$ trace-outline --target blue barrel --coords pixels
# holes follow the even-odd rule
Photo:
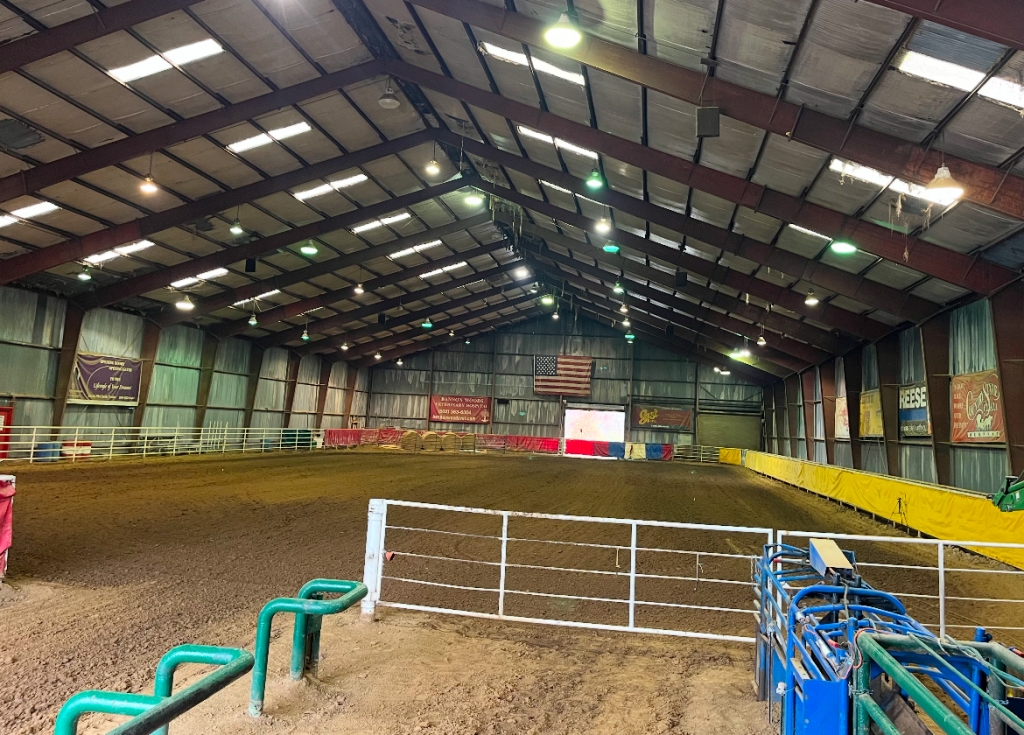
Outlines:
[[[34,456],[36,461],[45,462],[55,462],[59,460],[62,442],[43,442],[37,444],[35,448],[35,452]]]

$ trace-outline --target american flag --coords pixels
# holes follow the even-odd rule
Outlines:
[[[591,392],[591,375],[593,361],[591,357],[585,357],[561,355],[559,356],[535,356],[535,365],[534,378],[536,394],[545,394],[579,396],[589,396]]]

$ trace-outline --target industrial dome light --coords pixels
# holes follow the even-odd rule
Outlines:
[[[830,247],[832,251],[838,254],[851,254],[857,252],[858,248],[853,243],[843,240],[836,240],[832,242]]]
[[[255,313],[253,313],[248,320],[248,324],[251,326],[256,326],[258,325],[258,321],[257,317]]]
[[[619,311],[624,314],[628,312],[628,306],[624,303],[623,302],[620,306]]]
[[[963,196],[965,189],[952,175],[948,167],[943,165],[938,168],[932,181],[925,187],[924,198],[932,202],[942,205],[948,205],[953,203]]]
[[[587,187],[592,190],[597,190],[603,188],[604,185],[604,181],[599,169],[595,167],[587,178],[586,183]]]
[[[622,326],[629,328],[631,325],[630,319],[626,318],[622,320]]]
[[[556,310],[552,315],[552,319],[557,321],[560,318],[557,309]]]
[[[89,267],[87,265],[83,266],[81,271],[77,274],[77,278],[83,282],[92,280],[92,278]]]
[[[300,252],[305,255],[310,256],[316,255],[318,252],[318,247],[311,242],[308,242],[300,247]]]
[[[449,330],[448,336],[451,337],[455,337],[455,331],[453,330]]]
[[[354,288],[354,292],[356,295],[360,295],[364,293],[363,283],[357,283],[357,284]]]
[[[342,344],[340,349],[343,351],[348,351],[349,347],[349,345],[347,341]]]
[[[440,174],[441,170],[439,165],[436,159],[432,159],[425,167],[425,172],[430,176],[436,176]]]
[[[431,321],[429,317],[428,317],[421,323],[421,327],[425,329],[430,329],[433,327],[433,323]]]
[[[380,360],[382,357],[381,353],[378,350],[374,355],[374,359],[376,360]]]
[[[555,301],[554,297],[550,294],[546,294],[541,297],[541,303],[545,306],[549,306],[553,305]]]
[[[379,104],[383,109],[390,110],[396,109],[401,106],[401,102],[397,97],[392,90],[391,81],[389,80],[385,91],[381,96],[378,101]]]
[[[616,282],[613,288],[613,292],[618,295],[622,295],[625,291],[624,287],[618,282]]]
[[[400,358],[398,358],[395,364],[398,366],[402,366],[404,363],[402,359]]]
[[[814,307],[820,303],[818,297],[814,294],[813,290],[809,290],[805,299],[805,305]]]
[[[471,340],[468,336],[464,341],[465,344],[467,345],[471,344]]]
[[[140,191],[146,194],[154,194],[158,192],[159,188],[156,184],[152,176],[153,175],[147,175],[144,180],[140,185]]]
[[[310,340],[310,336],[308,332],[308,328],[304,328],[304,330],[300,338],[304,341],[308,341]]]
[[[240,224],[240,222],[237,218],[229,228],[230,233],[236,236],[244,234],[245,230]]]
[[[611,224],[610,220],[606,217],[602,217],[595,223],[595,231],[599,234],[606,234],[610,232],[611,228]]]
[[[544,34],[544,38],[552,47],[565,49],[571,48],[579,44],[582,39],[582,34],[566,13],[562,13],[558,21],[547,29]]]
[[[476,192],[471,192],[465,196],[464,201],[468,206],[477,207],[483,204],[484,200],[483,196]]]
[[[195,306],[191,300],[186,294],[182,299],[175,303],[176,308],[181,311],[186,312],[192,311]]]
[[[629,342],[631,342],[635,339],[635,335],[630,331],[628,331],[625,335],[625,339]]]
[[[619,245],[611,241],[609,241],[604,244],[602,249],[606,252],[612,254],[618,253],[620,249]]]
[[[758,337],[756,343],[758,346],[763,347],[767,345],[767,343],[766,339],[763,334]]]

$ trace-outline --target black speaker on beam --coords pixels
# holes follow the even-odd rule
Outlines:
[[[245,261],[244,272],[248,273],[252,273],[256,272],[257,268],[257,258],[247,258]]]
[[[717,107],[698,107],[696,110],[696,136],[700,138],[711,137],[719,137],[720,133],[720,109]]]
[[[383,325],[386,324],[387,315],[383,312],[379,312],[377,320],[379,325]]]

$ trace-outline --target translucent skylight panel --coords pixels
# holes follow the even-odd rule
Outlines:
[[[404,249],[392,254],[390,258],[394,260],[409,256],[437,246],[442,244],[442,240],[433,240],[435,241],[428,242]]]
[[[483,41],[479,46],[481,52],[496,59],[521,66],[530,67],[531,59],[524,53],[511,50]],[[581,86],[585,86],[585,79],[582,74],[565,70],[535,57],[532,60],[532,68],[538,72],[547,74]]]
[[[409,213],[400,213],[391,216],[367,222],[352,228],[351,231],[354,234],[358,234],[407,219],[411,216]]]
[[[280,290],[276,289],[257,295],[257,296],[242,300],[234,303],[233,306],[238,306],[246,304],[250,302],[256,301],[270,297],[279,294]]]
[[[912,51],[905,51],[897,65],[899,71],[931,81],[965,91],[972,91],[984,78],[986,73],[978,71]]]
[[[0,227],[5,227],[14,224],[20,220],[29,219],[36,217],[58,210],[58,206],[50,202],[41,202],[24,207],[14,210],[8,215],[0,215]]]
[[[463,261],[458,263],[454,264],[422,274],[419,278],[426,279],[454,270],[467,266],[469,262]]]
[[[276,140],[283,140],[311,130],[309,124],[305,122],[301,122],[286,127],[273,130],[236,142],[227,146],[228,150],[237,153],[247,151],[270,143]]]
[[[517,128],[520,134],[526,137],[552,144],[562,150],[574,153],[581,156],[597,160],[599,156],[598,152],[583,148],[563,139],[553,137],[525,126],[519,125]]]
[[[171,69],[175,65],[181,66],[223,52],[222,47],[212,39],[202,41],[166,51],[159,55],[155,55],[129,65],[109,70],[110,75],[123,82],[129,82]]]
[[[196,284],[202,281],[212,280],[228,274],[228,270],[224,268],[217,268],[209,271],[198,274],[197,276],[181,279],[170,284],[172,288],[182,288]]]

